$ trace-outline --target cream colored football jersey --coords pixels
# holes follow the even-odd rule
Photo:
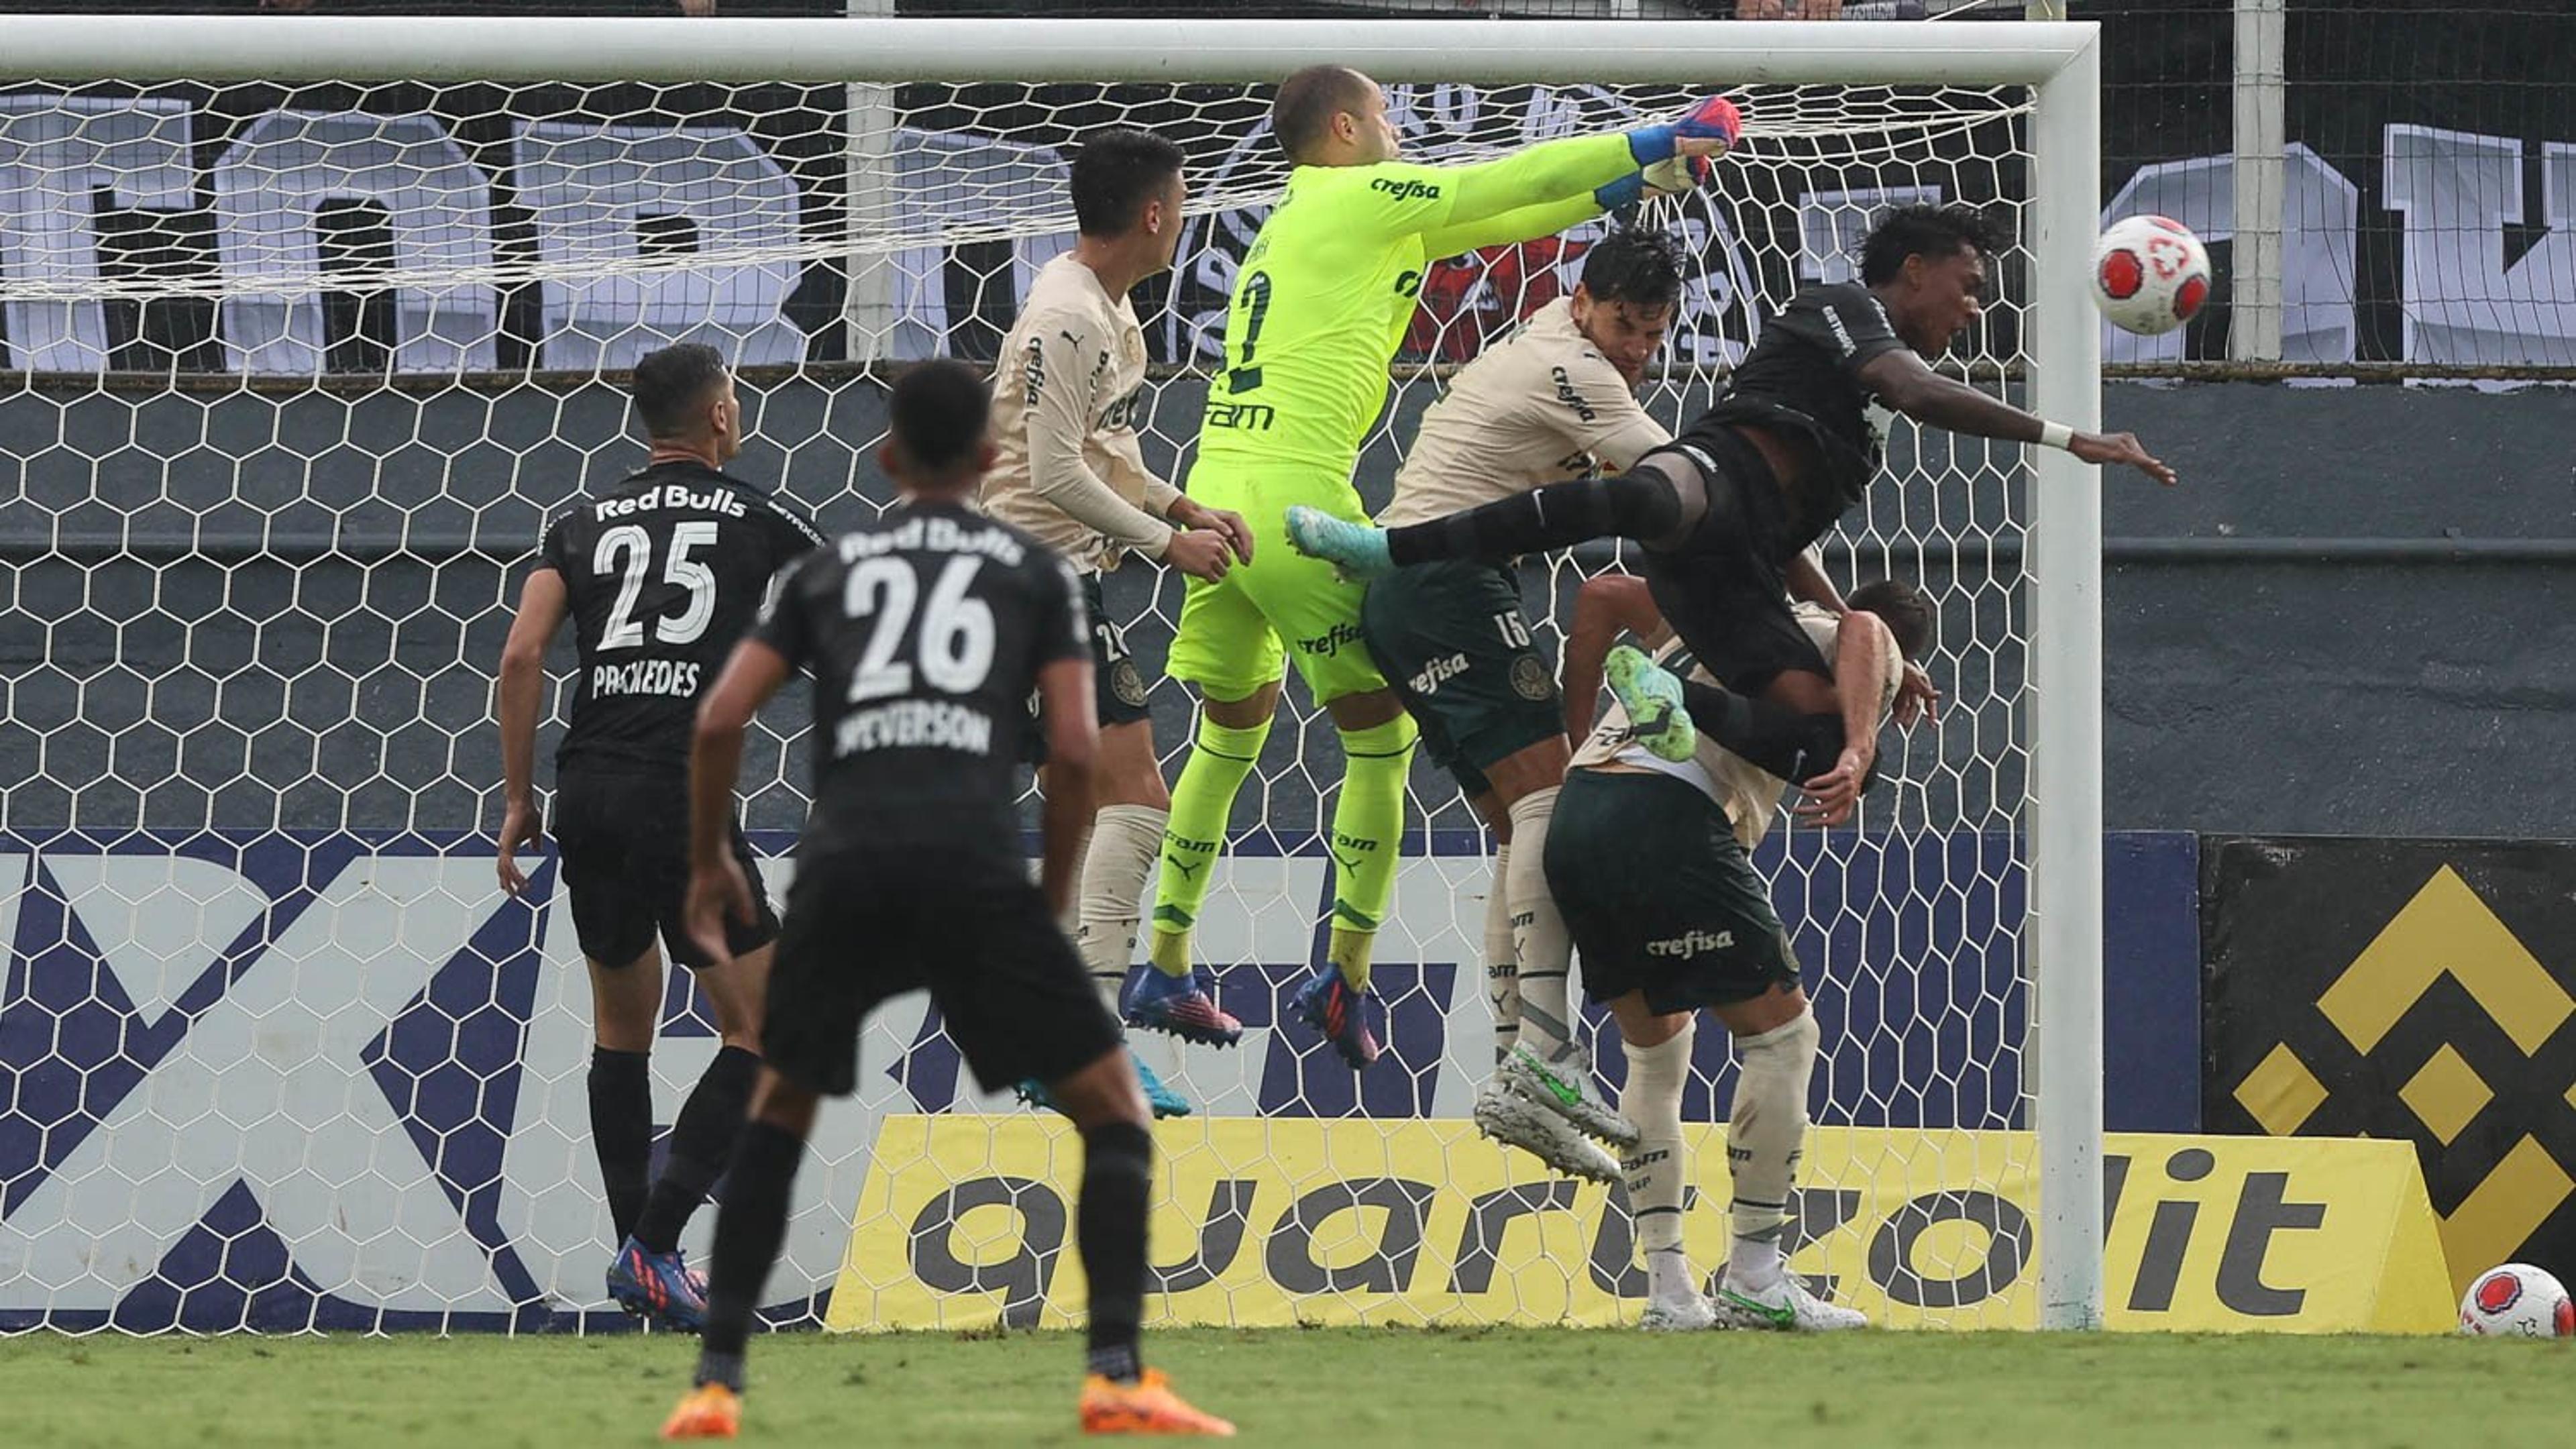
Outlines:
[[[1729,752],[1703,734],[1690,761],[1665,761],[1634,742],[1624,710],[1613,699],[1592,733],[1571,757],[1573,768],[1597,767],[1609,763],[1671,775],[1694,785],[1726,811],[1739,842],[1750,852],[1769,831],[1790,783]],[[1797,621],[1827,661],[1835,659],[1838,616],[1818,605],[1801,602],[1792,606]],[[1880,682],[1882,715],[1891,706],[1903,682],[1903,661],[1891,649],[1889,670]],[[1655,654],[1659,662],[1671,659],[1682,647],[1677,639],[1669,641]],[[1688,677],[1715,686],[1715,677],[1694,664]]]
[[[1388,527],[1422,522],[1537,487],[1584,476],[1596,470],[1624,471],[1646,452],[1669,441],[1669,433],[1640,406],[1627,382],[1575,327],[1570,299],[1560,298],[1537,311],[1508,338],[1488,348],[1453,377],[1448,392],[1426,411],[1395,484],[1393,500],[1376,521]]]
[[[1067,252],[1041,267],[1001,351],[994,379],[994,422],[998,461],[983,482],[979,503],[987,513],[1028,531],[1084,572],[1113,567],[1128,548],[1159,557],[1173,530],[1160,516],[1179,492],[1150,471],[1143,461],[1135,425],[1148,363],[1143,333],[1127,298],[1110,299],[1092,269]]]

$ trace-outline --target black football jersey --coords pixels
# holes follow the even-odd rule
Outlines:
[[[1865,411],[1871,395],[1857,376],[1862,364],[1907,345],[1895,335],[1881,301],[1864,284],[1848,282],[1805,287],[1762,329],[1752,350],[1730,375],[1725,393],[1677,439],[1687,444],[1700,430],[1742,422],[1789,430],[1812,438],[1822,457],[1825,474],[1797,505],[1792,552],[1831,529],[1842,512],[1860,499],[1881,466],[1883,442]]]
[[[823,541],[811,523],[770,495],[693,460],[658,462],[558,514],[545,533],[540,558],[563,578],[577,634],[579,668],[557,764],[585,761],[686,771],[698,700],[756,616],[771,580],[788,564]]]
[[[1065,563],[1026,532],[957,503],[907,502],[809,556],[787,574],[753,633],[793,665],[810,667],[815,677],[815,802],[802,849],[918,832],[957,845],[963,835],[1017,860],[1016,772],[1035,721],[1027,704],[1042,667],[1061,659],[1090,657],[1091,644],[1079,580]]]

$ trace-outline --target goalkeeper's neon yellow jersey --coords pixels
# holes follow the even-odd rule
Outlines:
[[[1638,169],[1625,135],[1611,133],[1543,143],[1496,161],[1450,168],[1395,162],[1345,167],[1299,166],[1244,259],[1229,305],[1223,367],[1211,384],[1200,440],[1201,466],[1279,465],[1346,479],[1387,395],[1390,362],[1405,336],[1427,260],[1557,232],[1598,213],[1592,189]]]

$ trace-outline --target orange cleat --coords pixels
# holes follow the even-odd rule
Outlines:
[[[1149,1369],[1133,1384],[1120,1383],[1099,1375],[1088,1376],[1079,1402],[1082,1428],[1086,1434],[1188,1435],[1233,1437],[1237,1430],[1232,1423],[1194,1408],[1172,1391],[1161,1372]]]
[[[662,1427],[661,1437],[667,1440],[722,1438],[731,1439],[738,1437],[741,1407],[740,1396],[723,1384],[711,1383],[698,1386],[681,1401]]]

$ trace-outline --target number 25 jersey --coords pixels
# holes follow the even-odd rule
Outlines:
[[[561,575],[576,630],[579,666],[557,767],[578,761],[686,773],[697,702],[756,615],[767,586],[782,567],[823,541],[811,523],[751,485],[689,459],[658,462],[561,512],[544,533],[541,563]]]

